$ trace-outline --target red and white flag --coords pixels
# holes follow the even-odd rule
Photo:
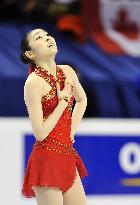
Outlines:
[[[105,52],[117,54],[126,53],[133,56],[140,56],[140,1],[136,0],[135,1],[129,0],[89,0],[83,1],[83,5],[82,10],[86,28],[88,33],[89,33],[92,38]]]

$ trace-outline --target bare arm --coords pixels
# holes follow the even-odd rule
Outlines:
[[[74,135],[74,134],[76,131],[85,112],[87,104],[87,99],[86,94],[83,88],[78,79],[76,72],[69,66],[68,70],[69,69],[70,70],[72,78],[73,78],[74,92],[73,94],[75,98],[76,102],[76,103],[73,110],[72,115],[72,122],[71,129],[72,139]]]
[[[67,106],[68,104],[65,100],[59,101],[58,105],[57,106],[54,110],[43,123],[43,114],[41,100],[41,96],[42,88],[40,83],[35,80],[37,79],[29,79],[29,81],[25,83],[24,90],[24,98],[27,109],[31,123],[32,128],[36,139],[40,141],[44,140],[49,134],[53,129],[58,121],[64,110]]]

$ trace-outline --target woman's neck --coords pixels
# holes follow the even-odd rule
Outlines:
[[[46,62],[42,61],[37,61],[35,62],[36,66],[38,66],[42,68],[55,76],[56,72],[56,64],[54,60],[50,60],[52,61],[44,61]]]

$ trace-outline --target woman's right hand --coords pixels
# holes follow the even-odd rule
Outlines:
[[[60,91],[60,86],[58,82],[56,82],[57,94],[59,101],[62,97],[63,98],[66,96],[70,97],[67,99],[70,99],[72,95],[71,88],[71,86],[69,82],[65,79],[65,85],[62,91]]]

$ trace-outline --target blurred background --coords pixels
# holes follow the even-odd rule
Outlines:
[[[1,146],[0,156],[1,164],[1,173],[0,178],[2,185],[0,189],[2,194],[2,202],[7,204],[12,203],[25,204],[33,204],[35,199],[26,199],[21,194],[21,189],[25,170],[30,153],[34,142],[34,138],[28,115],[24,101],[24,84],[28,76],[28,65],[22,64],[19,58],[20,53],[19,49],[20,41],[24,34],[36,28],[43,28],[55,38],[58,46],[58,52],[56,59],[56,64],[67,64],[73,67],[76,72],[80,82],[86,93],[88,101],[87,107],[82,120],[75,135],[76,141],[74,145],[78,151],[88,171],[89,175],[83,179],[83,183],[87,197],[87,204],[106,205],[124,204],[131,205],[135,205],[140,204],[140,20],[140,0],[33,0],[2,0],[0,4],[0,109]]]

